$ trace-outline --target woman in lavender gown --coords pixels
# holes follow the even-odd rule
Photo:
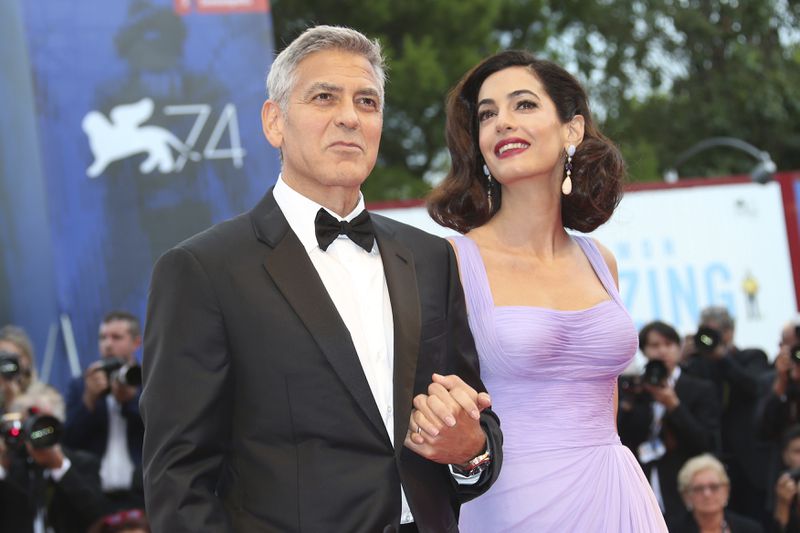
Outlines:
[[[637,332],[618,292],[617,269],[613,254],[591,238],[566,233],[567,228],[586,233],[608,220],[620,199],[625,169],[619,150],[597,130],[589,111],[587,96],[576,79],[559,66],[521,51],[506,51],[487,58],[466,74],[449,96],[446,138],[453,162],[449,175],[430,197],[429,210],[436,221],[466,235],[452,239],[459,263],[471,327],[479,353],[482,374],[504,432],[504,466],[492,490],[461,508],[461,532],[653,533],[667,531],[658,504],[634,456],[621,443],[616,429],[616,379],[637,351]]]

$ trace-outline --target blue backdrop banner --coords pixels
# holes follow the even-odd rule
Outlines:
[[[71,326],[82,368],[98,358],[96,340],[99,321],[111,309],[127,309],[143,318],[151,266],[163,251],[198,231],[252,207],[276,179],[279,168],[278,156],[262,137],[259,111],[265,96],[264,79],[273,55],[273,37],[267,0],[148,0],[64,2],[60,0],[18,1],[16,12],[24,37],[15,50],[28,76],[17,85],[18,92],[26,82],[33,91],[29,139],[37,145],[17,154],[21,158],[40,158],[23,165],[32,170],[29,178],[7,161],[2,161],[0,182],[5,204],[18,207],[0,216],[2,259],[0,286],[8,291],[0,305],[0,319],[18,323],[32,332],[41,355],[53,323],[59,326],[51,382],[61,389],[71,373],[66,362],[63,326]],[[28,273],[38,271],[40,286]],[[31,304],[30,295],[40,299],[41,305]],[[8,122],[0,119],[0,128],[8,129]]]

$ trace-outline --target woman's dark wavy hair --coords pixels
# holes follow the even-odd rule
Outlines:
[[[491,209],[487,197],[488,182],[482,170],[484,162],[478,144],[479,124],[477,114],[478,93],[483,83],[490,75],[513,66],[529,67],[542,84],[554,103],[561,122],[566,123],[578,114],[584,116],[585,126],[584,139],[577,148],[572,161],[572,193],[562,197],[562,222],[565,227],[582,232],[590,232],[608,220],[620,201],[626,172],[624,161],[618,148],[597,129],[590,112],[587,95],[578,81],[562,67],[550,61],[537,58],[528,51],[503,51],[487,58],[469,71],[449,93],[447,101],[446,139],[452,162],[451,169],[442,183],[433,190],[428,199],[428,212],[438,223],[463,233],[486,223],[498,209],[502,201],[500,188],[493,180]]]

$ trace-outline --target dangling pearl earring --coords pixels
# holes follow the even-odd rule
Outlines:
[[[487,178],[487,198],[489,206],[490,212],[491,212],[493,206],[492,195],[492,177],[489,170],[487,165],[484,163],[483,168],[484,173]]]
[[[562,193],[565,195],[569,195],[572,191],[572,181],[571,177],[572,169],[572,157],[574,156],[576,149],[575,145],[570,144],[567,150],[567,160],[565,164],[565,178],[562,183]]]

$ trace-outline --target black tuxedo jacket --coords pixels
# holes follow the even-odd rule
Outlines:
[[[477,390],[483,390],[474,343],[467,324],[464,300],[453,252],[445,240],[380,216],[372,216],[388,285],[394,321],[394,446],[390,441],[349,334],[304,248],[289,227],[271,192],[250,212],[215,226],[167,252],[155,265],[149,297],[143,367],[145,381],[141,404],[145,425],[144,464],[147,510],[154,532],[388,532],[398,530],[401,511],[401,481],[420,532],[456,532],[459,504],[487,490],[497,476],[502,458],[502,438],[496,416],[488,410],[480,418],[495,460],[475,486],[457,486],[446,466],[425,460],[403,446],[414,395],[426,391],[433,372],[458,375]]]
[[[675,391],[681,404],[671,412],[665,413],[662,419],[662,428],[659,436],[668,451],[656,462],[641,465],[649,480],[653,465],[657,466],[662,497],[664,502],[666,516],[673,516],[684,512],[685,508],[677,487],[677,473],[688,459],[705,452],[716,453],[719,436],[720,420],[719,408],[713,384],[705,380],[694,377],[682,372],[675,384]],[[652,407],[652,397],[645,392],[638,398],[631,411],[619,411],[618,424],[621,441],[638,456],[638,447],[649,438],[653,416]]]

